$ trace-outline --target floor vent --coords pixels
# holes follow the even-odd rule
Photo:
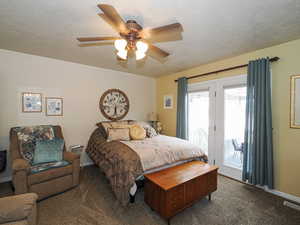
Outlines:
[[[300,211],[300,205],[287,201],[284,201],[283,204],[285,206],[295,209]]]

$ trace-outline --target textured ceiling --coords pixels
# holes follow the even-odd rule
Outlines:
[[[300,38],[300,0],[254,0],[250,1],[232,0],[221,1],[205,0],[191,0],[187,1],[179,0],[109,0],[105,1],[87,0],[53,0],[49,1],[25,0],[0,0],[0,48],[90,65],[100,67],[150,76],[157,76],[164,75],[220,59]],[[139,63],[132,59],[125,65],[117,61],[113,45],[105,44],[101,46],[87,47],[79,47],[75,37],[86,36],[116,35],[116,32],[96,14],[101,11],[95,6],[100,3],[105,3],[113,5],[124,19],[136,19],[143,27],[154,27],[176,22],[180,22],[183,26],[182,40],[156,44],[171,54],[165,62],[158,61],[150,57]]]

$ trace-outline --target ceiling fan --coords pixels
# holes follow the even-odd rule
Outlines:
[[[127,20],[125,23],[113,6],[105,4],[99,4],[98,7],[104,12],[97,14],[108,23],[119,33],[120,37],[81,37],[76,39],[80,42],[89,42],[113,40],[114,45],[117,50],[117,58],[123,60],[127,60],[128,51],[135,52],[136,60],[142,59],[146,56],[146,52],[150,50],[158,56],[163,58],[169,56],[169,53],[153,45],[151,41],[162,35],[171,35],[182,31],[182,27],[180,23],[175,23],[155,28],[149,29],[145,29],[141,26],[134,20]]]

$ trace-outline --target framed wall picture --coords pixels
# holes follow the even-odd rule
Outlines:
[[[63,116],[63,98],[53,97],[46,97],[46,116]]]
[[[38,113],[42,112],[42,95],[43,94],[39,93],[23,92],[22,95],[22,112],[27,113]]]
[[[164,108],[165,109],[172,109],[173,107],[173,96],[171,95],[165,95],[163,100]]]
[[[291,117],[290,123],[290,127],[293,128],[299,128],[300,130],[300,75],[293,75],[295,76],[291,76],[291,114],[290,119]]]

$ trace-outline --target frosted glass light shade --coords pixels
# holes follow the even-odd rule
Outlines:
[[[136,44],[136,47],[138,51],[143,52],[145,53],[148,49],[148,44],[144,42],[140,41],[139,40]]]
[[[115,40],[114,44],[115,48],[119,51],[123,51],[125,50],[127,45],[127,41],[123,39],[117,39],[119,40]]]
[[[118,51],[117,54],[119,57],[125,60],[127,59],[127,50],[120,50],[122,51]]]
[[[144,54],[146,53],[138,50],[135,52],[136,56],[136,60],[138,60],[143,59],[146,55]]]

